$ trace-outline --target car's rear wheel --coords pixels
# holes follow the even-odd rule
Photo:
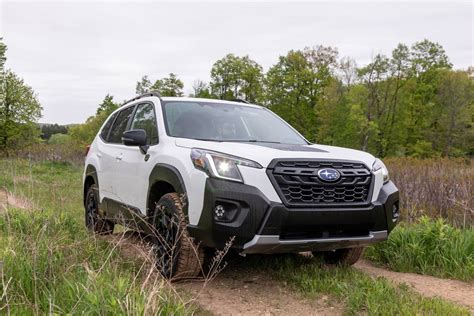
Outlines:
[[[355,248],[339,249],[333,251],[313,252],[314,257],[321,257],[326,264],[332,265],[336,265],[349,266],[355,264],[361,257],[363,253],[364,247],[359,247]]]
[[[153,243],[158,267],[164,277],[175,280],[177,279],[194,278],[198,276],[202,270],[201,266],[204,260],[204,249],[200,246],[196,244],[187,231],[186,222],[183,210],[183,203],[177,193],[169,193],[162,196],[155,208],[152,221],[154,229]]]
[[[89,187],[86,195],[85,208],[85,224],[88,229],[93,232],[99,234],[109,234],[113,232],[114,227],[114,223],[109,220],[102,218],[99,212],[99,201],[98,190],[97,186],[94,184]]]

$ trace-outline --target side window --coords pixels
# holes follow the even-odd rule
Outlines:
[[[158,133],[156,120],[155,115],[154,106],[149,103],[139,104],[136,111],[130,127],[130,129],[142,129],[146,131],[147,137],[147,145],[153,145],[158,143]]]
[[[118,113],[116,113],[109,117],[109,118],[105,124],[100,134],[100,137],[106,142],[108,142],[108,137],[110,129]]]
[[[123,132],[126,130],[127,124],[133,112],[135,106],[131,106],[119,112],[118,116],[113,125],[109,137],[108,141],[112,143],[122,143],[122,140],[121,140]]]

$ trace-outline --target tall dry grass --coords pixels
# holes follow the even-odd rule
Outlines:
[[[399,188],[401,201],[402,219],[408,222],[413,222],[424,215],[434,218],[442,218],[458,227],[472,228],[474,217],[474,168],[473,161],[469,159],[450,159],[446,158],[428,159],[404,158],[391,158],[385,160],[392,180]]]

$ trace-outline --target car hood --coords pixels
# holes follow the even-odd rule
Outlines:
[[[310,145],[295,145],[285,144],[263,143],[248,143],[203,141],[192,139],[176,138],[175,143],[178,147],[206,149],[244,158],[252,160],[257,162],[264,167],[267,167],[273,159],[282,158],[303,158],[324,159],[347,160],[363,162],[367,167],[371,168],[375,160],[374,156],[368,153],[361,151],[339,147],[314,144]]]

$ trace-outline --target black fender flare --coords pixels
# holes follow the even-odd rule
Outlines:
[[[86,187],[87,179],[88,177],[92,177],[94,182],[98,188],[99,186],[99,185],[97,173],[96,168],[92,165],[87,165],[86,169],[85,170],[85,174],[83,186],[83,202],[85,207],[85,201],[87,193],[87,185]]]
[[[154,184],[158,182],[165,182],[170,184],[174,188],[175,192],[181,195],[183,194],[185,198],[186,203],[184,209],[183,209],[186,216],[188,215],[187,200],[187,193],[185,185],[182,176],[177,168],[171,165],[164,163],[157,163],[150,173],[149,179],[149,183],[147,195],[147,206],[146,204],[147,211],[147,215],[150,215],[150,198],[151,190]]]

